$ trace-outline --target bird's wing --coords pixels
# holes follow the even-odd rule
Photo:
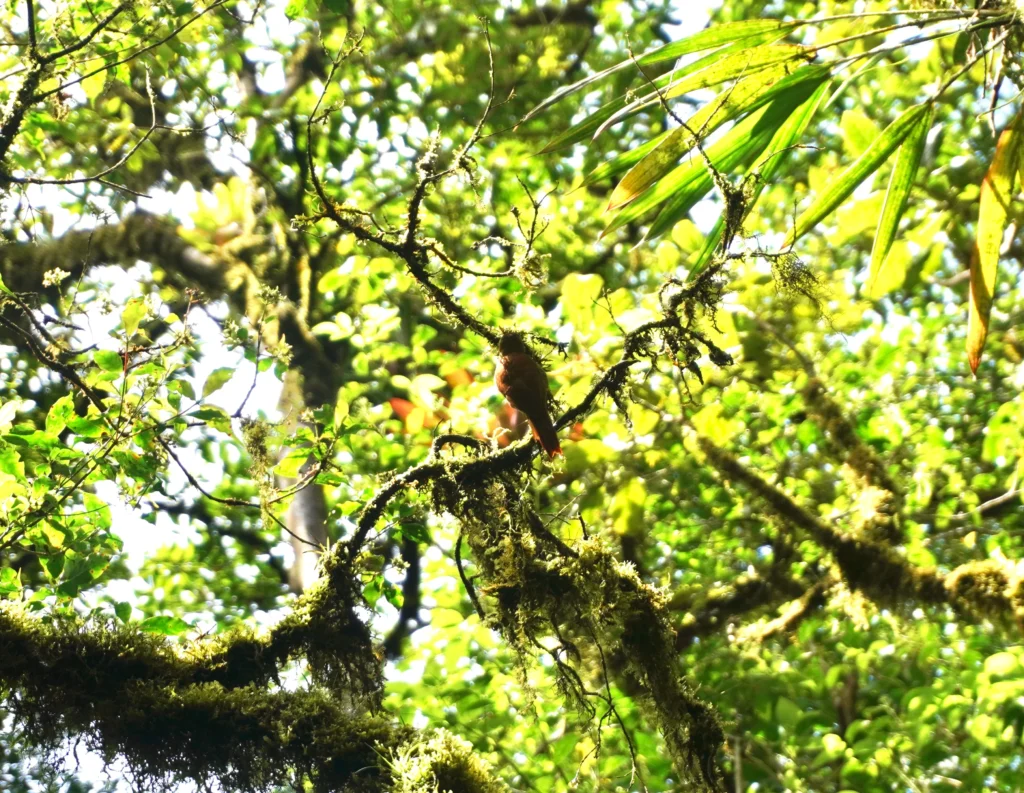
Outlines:
[[[536,413],[547,413],[547,399],[550,393],[546,373],[529,355],[513,353],[504,358],[497,372],[496,383],[499,390],[514,408],[523,412],[529,416]]]

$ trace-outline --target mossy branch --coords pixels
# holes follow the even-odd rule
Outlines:
[[[1024,620],[1024,581],[1012,563],[995,560],[966,563],[944,575],[933,568],[924,568],[913,565],[892,546],[863,536],[845,533],[823,522],[799,505],[780,489],[770,484],[706,438],[698,436],[698,444],[708,461],[724,478],[739,483],[768,505],[773,512],[793,526],[804,531],[819,545],[830,552],[847,586],[883,606],[897,610],[904,610],[908,602],[951,606],[962,613],[1016,622],[1019,626]]]

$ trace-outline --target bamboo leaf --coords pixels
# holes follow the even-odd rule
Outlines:
[[[800,215],[782,247],[789,247],[846,200],[863,181],[881,166],[903,141],[923,114],[928,112],[928,104],[919,104],[907,110],[893,122],[875,139],[864,153],[839,175],[830,181],[809,207]]]
[[[742,152],[734,158],[724,159],[720,162],[712,158],[721,172],[727,172],[740,165],[754,161],[766,148],[798,107],[804,103],[813,88],[813,84],[804,84],[800,90],[787,91],[766,107],[763,113],[757,110],[758,120],[750,129],[742,129],[744,121],[737,125],[723,140],[730,138],[734,134],[747,137],[742,146]],[[682,191],[668,200],[646,234],[644,239],[651,239],[665,232],[686,215],[703,194],[689,195]],[[762,160],[765,164],[771,163],[772,159]],[[658,190],[657,185],[651,192]]]
[[[934,108],[930,108],[913,127],[900,147],[889,183],[873,245],[866,288],[867,297],[876,300],[891,289],[881,291],[879,287],[889,280],[884,277],[887,259],[894,240],[899,223],[908,203],[912,185],[924,151],[928,131],[931,127],[934,115]]]
[[[606,121],[631,105],[631,100],[624,96],[612,100],[606,103],[593,113],[552,139],[539,153],[544,154],[566,147],[588,138],[594,138],[605,125]],[[665,89],[674,81],[694,72],[701,70],[712,64],[724,54],[733,51],[739,44],[727,46],[700,58],[686,65],[654,79],[653,84],[660,90]],[[619,119],[625,118],[640,110],[638,105]]]
[[[602,163],[594,168],[584,179],[581,186],[585,186],[599,182],[609,178],[613,178],[627,171],[663,142],[674,130],[668,130],[643,144],[625,152],[621,153],[612,159]]]
[[[700,89],[715,86],[736,78],[747,77],[774,66],[787,66],[791,72],[796,61],[813,57],[814,50],[798,45],[782,44],[768,44],[755,47],[744,47],[729,55],[720,51],[702,60],[709,61],[698,70],[691,70],[686,76],[676,72],[671,73],[673,79],[663,90],[651,91],[613,114],[600,125],[593,136],[597,137],[608,128],[647,107]]]
[[[686,205],[687,210],[712,188],[713,182],[702,158],[694,155],[685,163],[677,167],[637,200],[618,211],[612,218],[603,236],[644,215],[656,207],[670,200],[675,204]],[[720,171],[730,171],[746,158],[756,156],[755,150],[758,144],[767,145],[768,139],[762,121],[770,106],[749,115],[720,140],[705,150],[709,158]],[[761,136],[756,135],[754,130],[760,130]]]
[[[708,49],[716,49],[728,44],[745,41],[749,45],[751,37],[763,40],[786,32],[797,26],[800,22],[786,22],[770,19],[756,19],[718,24],[645,54],[638,59],[638,63],[643,66],[675,59]],[[616,72],[634,65],[631,59],[627,59],[596,74],[584,78],[569,86],[560,89],[536,106],[523,118],[524,122],[538,115],[551,106]]]
[[[786,121],[778,130],[768,147],[765,153],[748,173],[757,172],[758,178],[754,192],[748,199],[745,216],[749,216],[765,186],[771,183],[775,174],[782,165],[788,152],[799,141],[823,102],[829,86],[829,82],[822,82],[815,91]],[[703,271],[712,258],[724,231],[724,213],[718,220],[691,268],[690,275],[691,279]]]
[[[777,65],[754,76],[744,79],[705,105],[687,120],[686,126],[673,129],[665,139],[630,170],[615,189],[609,201],[608,209],[616,209],[630,202],[671,169],[677,161],[693,147],[692,131],[703,137],[732,118],[762,106],[788,90],[804,89],[807,83],[815,84],[827,78],[831,68],[823,65],[807,66],[790,74],[788,65]]]
[[[729,80],[749,75],[756,71],[779,65],[791,65],[813,58],[815,50],[800,45],[786,44],[767,44],[756,47],[745,49],[716,61],[713,65],[696,73],[675,81],[668,89],[665,95],[666,100],[684,95],[698,89],[720,84]]]
[[[734,42],[743,42],[749,46],[751,38],[756,38],[761,41],[785,34],[804,22],[800,21],[783,21],[772,19],[755,19],[722,23],[703,30],[691,36],[669,44],[637,59],[642,66],[668,60],[673,60],[691,53]]]
[[[991,164],[982,182],[980,192],[977,234],[970,269],[970,287],[967,344],[968,359],[972,372],[976,373],[987,336],[991,309],[996,282],[998,262],[1014,187],[1018,159],[1021,147],[1021,124],[1018,117],[1000,135]]]

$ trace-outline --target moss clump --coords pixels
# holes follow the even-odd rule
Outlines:
[[[7,605],[0,610],[0,684],[8,693],[5,704],[20,726],[27,741],[45,751],[57,751],[66,739],[77,738],[106,758],[123,757],[144,788],[189,779],[203,786],[215,780],[225,789],[260,791],[308,778],[317,792],[381,788],[378,748],[407,743],[413,731],[395,727],[385,720],[368,716],[319,691],[271,691],[259,684],[230,688],[220,681],[198,682],[203,676],[242,680],[241,670],[258,661],[260,642],[247,638],[235,643],[201,645],[194,661],[161,638],[112,624],[43,623]]]
[[[965,564],[955,569],[945,577],[945,587],[953,603],[966,611],[996,619],[1005,619],[1010,615],[1020,624],[1024,623],[1024,581],[1018,573],[1015,565],[996,559],[988,559]]]
[[[275,628],[273,642],[276,653],[285,656],[304,655],[316,682],[327,687],[337,695],[363,698],[370,707],[378,706],[383,688],[383,656],[374,645],[369,626],[359,618],[355,609],[364,602],[356,589],[355,580],[347,566],[340,561],[336,553],[323,556],[321,576],[310,589],[306,591],[291,614]]]
[[[548,531],[538,517],[518,497],[518,490],[507,476],[475,487],[462,480],[457,491],[451,482],[434,483],[433,504],[458,516],[480,571],[481,593],[491,598],[490,626],[499,631],[520,660],[524,680],[526,665],[537,652],[548,653],[553,661],[556,682],[567,702],[585,722],[595,717],[592,689],[607,690],[610,676],[622,671],[637,692],[637,699],[660,730],[678,773],[698,789],[718,789],[717,756],[724,736],[713,709],[698,699],[677,673],[678,660],[664,602],[657,591],[643,584],[630,566],[620,562],[596,540],[583,541],[570,548]]]
[[[398,748],[386,762],[391,775],[392,793],[507,793],[508,789],[502,782],[494,777],[488,764],[474,754],[472,744],[442,729],[427,738],[418,738]]]

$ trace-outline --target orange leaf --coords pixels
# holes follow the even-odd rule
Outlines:
[[[449,385],[453,388],[460,386],[464,386],[473,383],[473,378],[469,371],[464,368],[460,368],[452,371],[444,376]]]
[[[1024,132],[1023,112],[1001,133],[991,164],[983,180],[980,190],[979,215],[976,240],[970,266],[970,289],[967,340],[967,355],[972,372],[976,373],[988,332],[990,314],[996,282],[997,268],[1011,200],[1014,193],[1014,186],[1020,142]]]
[[[404,421],[415,407],[411,401],[398,397],[389,398],[390,405],[397,416]]]

